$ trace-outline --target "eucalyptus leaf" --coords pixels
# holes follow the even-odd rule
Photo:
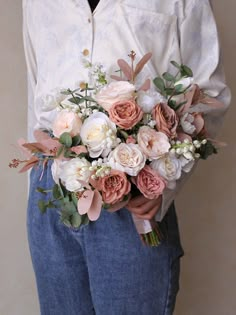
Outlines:
[[[172,65],[180,70],[181,69],[181,65],[179,65],[176,61],[172,60],[171,63]]]
[[[39,200],[38,202],[38,206],[40,211],[42,214],[46,213],[47,209],[47,205],[45,201],[43,200]]]
[[[59,141],[59,142],[69,148],[70,147],[72,146],[72,138],[70,134],[71,133],[65,132],[60,136]]]
[[[36,191],[42,194],[45,194],[46,196],[47,192],[45,191],[46,190],[40,187],[37,187]]]
[[[53,197],[54,199],[58,199],[64,196],[61,195],[61,192],[58,184],[55,184],[53,188],[53,192],[51,193],[53,193]]]
[[[71,222],[73,227],[76,228],[80,227],[81,223],[81,217],[78,212],[76,212],[72,215],[71,220]]]
[[[164,74],[162,75],[165,80],[170,82],[174,82],[175,81],[175,77],[171,74],[168,72],[164,72],[166,73],[162,73]]]
[[[81,139],[79,135],[75,136],[72,138],[72,146],[76,146],[80,144],[81,140]]]
[[[165,90],[165,84],[163,79],[159,77],[156,77],[153,81],[153,82],[158,89],[162,92]]]
[[[193,77],[193,73],[191,69],[187,66],[186,65],[182,65],[181,68],[181,72],[188,76],[189,77]]]

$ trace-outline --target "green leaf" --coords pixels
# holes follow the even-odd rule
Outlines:
[[[179,69],[180,71],[181,67],[176,61],[172,60],[170,63],[175,67]]]
[[[82,216],[81,219],[82,220],[81,224],[85,225],[89,224],[90,221],[87,215],[88,214],[86,214]]]
[[[50,201],[46,204],[47,208],[56,208],[56,205],[51,201]]]
[[[183,76],[193,77],[193,73],[191,69],[187,66],[185,65],[181,65],[181,72]]]
[[[176,101],[171,99],[168,101],[168,104],[171,108],[175,110],[176,108]]]
[[[62,193],[61,192],[58,184],[55,184],[53,188],[53,198],[58,199],[62,197],[64,196],[60,194]]]
[[[158,77],[154,79],[153,82],[158,89],[162,92],[165,90],[165,84],[163,79],[159,77]]]
[[[64,146],[63,145],[60,147],[59,148],[57,151],[56,158],[58,158],[62,153],[64,149]]]
[[[175,86],[175,91],[178,93],[183,91],[183,85],[182,84],[178,84],[176,85]]]
[[[45,191],[46,190],[40,187],[37,187],[36,191],[38,192],[46,195],[48,193]]]
[[[81,103],[80,102],[81,98],[79,97],[73,96],[75,97],[73,97],[69,99],[68,100],[72,103],[77,105]]]
[[[162,73],[164,74],[162,75],[165,80],[167,81],[174,82],[175,81],[175,77],[171,74],[168,72],[164,72],[166,73]]]
[[[78,212],[76,212],[72,215],[71,219],[71,223],[74,228],[76,228],[80,227],[82,219],[81,221],[81,217]]]
[[[75,194],[72,194],[71,198],[72,196],[72,200],[76,208],[77,208],[78,199],[77,198]]]
[[[174,88],[167,88],[166,87],[165,92],[167,95],[172,95],[175,90]]]
[[[210,155],[217,154],[218,152],[218,151],[214,145],[208,140],[206,144],[201,146],[201,148],[196,152],[199,153],[201,155],[201,159],[202,159],[206,160]]]
[[[46,213],[47,209],[47,205],[44,200],[39,200],[38,202],[38,206],[40,211],[42,214]]]
[[[60,136],[59,141],[59,142],[69,148],[70,147],[72,146],[72,139],[71,135],[67,132],[65,132]]]
[[[72,146],[76,146],[80,144],[81,139],[79,135],[75,136],[72,138]]]

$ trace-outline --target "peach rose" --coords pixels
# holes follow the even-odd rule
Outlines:
[[[116,170],[111,170],[110,174],[102,178],[99,178],[96,187],[98,190],[102,192],[103,201],[107,204],[113,205],[118,202],[120,202],[123,200],[124,196],[128,195],[131,189],[131,185],[126,176],[123,172]]]
[[[135,91],[135,86],[126,81],[120,81],[116,82],[112,82],[109,84],[104,86],[95,96],[95,98],[99,105],[100,105],[107,111],[109,110],[114,103],[119,101],[132,99]]]
[[[64,132],[69,132],[72,137],[78,135],[80,132],[82,124],[82,122],[81,120],[76,113],[72,112],[68,112],[67,110],[63,110],[59,112],[53,124],[52,128],[54,136],[59,138]]]
[[[150,167],[151,166],[146,165],[133,180],[136,185],[140,191],[146,198],[151,199],[157,199],[163,192],[166,186],[166,183],[164,179],[154,170]]]
[[[155,131],[155,130],[147,126],[142,126],[139,130],[137,137],[138,144],[141,149],[146,156],[151,160],[157,159],[161,157],[163,155],[168,152],[171,146],[168,138],[165,133]]]
[[[120,101],[113,104],[109,110],[109,116],[112,121],[117,125],[122,128],[126,130],[130,129],[136,125],[142,118],[143,116],[143,112],[139,106],[132,100],[128,101]]]
[[[162,132],[166,134],[169,138],[173,138],[176,137],[176,131],[178,124],[178,118],[174,110],[167,105],[169,104],[163,103],[158,103],[154,108],[152,113],[153,117],[153,118],[156,122],[156,126],[157,130]]]

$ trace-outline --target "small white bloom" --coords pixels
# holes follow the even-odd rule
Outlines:
[[[91,173],[90,168],[91,164],[84,158],[75,158],[65,162],[61,168],[60,177],[67,190],[74,192],[78,191],[82,191],[84,186],[83,183],[84,182],[88,183]]]
[[[159,93],[155,91],[149,91],[147,92],[143,91],[139,91],[138,94],[137,100],[137,104],[141,107],[144,113],[151,113],[153,109],[155,106],[156,105],[163,102],[166,102],[166,99]]]
[[[45,95],[41,97],[41,101],[42,105],[41,106],[44,111],[50,111],[56,109],[60,104],[60,103],[68,97],[67,95],[61,93],[63,89],[61,88],[55,88],[50,91],[50,94]]]
[[[56,159],[55,158],[52,164],[51,169],[53,179],[56,184],[59,184],[59,180],[61,171],[63,164],[64,164],[67,162],[62,160]]]
[[[183,129],[183,131],[187,133],[188,134],[193,134],[195,132],[196,128],[193,124],[194,120],[194,119],[193,115],[189,114],[190,113],[186,113],[181,117],[180,122],[180,123]]]

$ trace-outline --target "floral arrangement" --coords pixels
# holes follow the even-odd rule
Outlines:
[[[166,188],[173,190],[184,172],[189,172],[199,158],[205,159],[210,155],[218,152],[209,138],[205,127],[204,113],[198,111],[198,105],[203,104],[213,107],[220,107],[221,103],[205,94],[193,80],[193,74],[190,68],[185,65],[171,61],[172,67],[176,69],[176,75],[166,72],[161,77],[157,77],[151,82],[150,78],[138,86],[137,78],[153,54],[147,54],[137,63],[135,52],[129,54],[130,64],[122,59],[118,60],[118,75],[113,75],[108,79],[105,70],[101,64],[92,65],[85,57],[84,64],[89,69],[90,83],[81,83],[77,89],[58,90],[53,97],[45,97],[45,107],[49,110],[57,108],[58,112],[52,126],[52,130],[35,130],[36,143],[28,143],[21,139],[18,143],[28,159],[22,161],[16,158],[10,163],[10,167],[17,167],[20,163],[25,164],[19,172],[23,172],[41,163],[45,166],[49,160],[53,160],[52,167],[52,174],[55,184],[52,190],[53,198],[47,202],[40,200],[38,205],[41,212],[45,213],[48,208],[59,207],[61,220],[66,226],[79,228],[82,224],[86,224],[99,218],[102,208],[111,211],[115,211],[125,206],[133,195],[142,194],[149,199],[156,199],[161,196]],[[160,243],[162,237],[156,221],[139,220],[133,215],[135,225],[143,240],[146,244],[154,246]],[[40,186],[37,190],[43,194],[48,193]]]

